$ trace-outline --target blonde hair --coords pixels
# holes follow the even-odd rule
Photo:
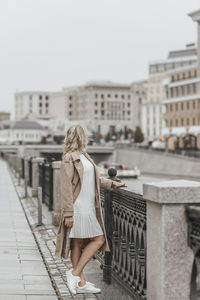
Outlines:
[[[65,154],[69,152],[80,151],[80,152],[87,146],[88,142],[88,136],[86,127],[85,127],[82,125],[73,125],[67,130],[66,135],[64,141],[64,150],[62,156],[63,158]]]

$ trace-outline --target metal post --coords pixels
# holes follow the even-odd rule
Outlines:
[[[28,188],[26,175],[24,180],[25,194],[25,198],[29,197],[28,196]]]
[[[39,226],[43,225],[42,220],[42,187],[38,187],[38,222],[37,226]]]
[[[112,191],[110,191],[104,190],[104,217],[106,233],[109,245],[111,251],[109,252],[105,252],[103,266],[103,281],[107,282],[109,285],[111,282],[112,262],[112,255],[113,249],[112,245],[113,231],[113,226],[112,222],[113,222],[112,202]]]
[[[20,177],[21,171],[19,171],[18,176],[18,184],[20,187],[20,179],[21,175]]]

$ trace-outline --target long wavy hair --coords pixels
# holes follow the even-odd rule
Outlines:
[[[71,152],[77,151],[82,152],[85,147],[87,146],[88,142],[88,135],[86,127],[82,125],[73,125],[67,130],[66,135],[64,141],[64,150],[62,155],[62,159],[66,153]]]

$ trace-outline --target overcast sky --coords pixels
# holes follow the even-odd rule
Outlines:
[[[14,99],[13,94],[17,91],[42,90],[49,91],[60,90],[64,87],[84,83],[91,80],[110,80],[125,83],[147,78],[148,74],[148,61],[166,58],[168,51],[185,47],[186,43],[196,42],[197,34],[196,25],[187,14],[192,11],[200,9],[200,4],[199,0],[98,0],[0,0],[0,111],[14,111]]]

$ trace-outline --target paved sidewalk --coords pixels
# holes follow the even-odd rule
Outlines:
[[[37,245],[27,221],[9,174],[7,166],[4,161],[0,160],[0,240],[0,300],[54,300],[58,299],[56,295],[40,253],[38,249]]]

